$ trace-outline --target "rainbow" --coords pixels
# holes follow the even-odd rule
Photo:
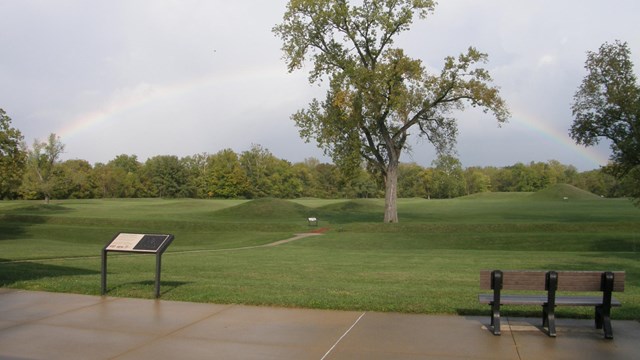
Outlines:
[[[200,88],[215,81],[216,77],[214,74],[202,77],[194,78],[188,80],[167,85],[154,85],[143,83],[132,89],[123,90],[104,105],[101,109],[81,115],[58,130],[57,134],[62,138],[73,137],[99,125],[118,118],[126,113],[135,109],[143,107],[149,104],[180,95]]]
[[[246,69],[241,73],[229,74],[221,76],[217,73],[167,85],[155,85],[143,84],[132,90],[126,91],[124,95],[116,96],[102,109],[81,115],[58,130],[56,134],[63,139],[73,137],[99,125],[118,118],[128,112],[152,103],[202,89],[207,86],[224,86],[228,83],[247,81],[255,81],[259,79],[272,79],[283,75],[281,69],[274,69],[270,71],[258,68]],[[575,152],[595,166],[602,166],[608,164],[608,159],[597,148],[580,146],[575,144],[566,131],[555,128],[518,106],[515,110],[510,121],[521,124],[527,128],[560,145],[570,151]]]
[[[539,117],[534,116],[521,109],[518,109],[512,113],[514,114],[510,121],[522,124],[525,127],[539,134],[553,142],[558,144],[570,151],[578,153],[584,159],[596,166],[603,166],[607,164],[609,160],[606,156],[599,151],[597,147],[586,147],[576,144],[573,139],[571,139],[568,133],[568,129],[563,131],[550,125],[546,122],[540,120]]]
[[[182,95],[197,91],[209,86],[222,87],[234,83],[244,83],[264,80],[269,81],[277,77],[281,77],[284,72],[282,67],[268,69],[256,67],[245,69],[238,73],[212,73],[204,76],[196,77],[166,85],[148,84],[139,84],[136,88],[123,90],[117,94],[100,109],[92,112],[82,114],[60,128],[55,133],[63,139],[73,137],[99,125],[117,119],[128,112],[155,103],[168,99],[182,96]]]

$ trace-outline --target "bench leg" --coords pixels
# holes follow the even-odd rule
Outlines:
[[[545,326],[548,330],[548,335],[551,337],[556,337],[555,316],[555,309],[546,305],[543,305],[543,329]]]
[[[602,306],[596,306],[596,315],[595,319],[596,323],[596,329],[604,329],[604,335],[606,339],[613,339],[613,334],[611,322],[610,317],[610,309],[606,309]]]
[[[596,306],[595,309],[595,325],[596,329],[602,329],[603,325],[602,310],[601,306]]]
[[[501,335],[500,313],[500,308],[498,303],[497,307],[496,305],[492,305],[492,310],[491,325],[493,332],[494,335]]]

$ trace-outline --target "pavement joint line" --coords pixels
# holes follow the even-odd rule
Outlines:
[[[518,344],[516,340],[515,333],[514,331],[510,331],[511,337],[513,341],[515,349],[517,355],[519,360],[522,360],[522,355],[520,354],[520,350]],[[506,318],[507,324],[508,325],[510,330],[512,330],[511,326],[511,322],[509,318]]]
[[[153,336],[149,339],[140,343],[135,346],[125,350],[121,353],[111,357],[109,360],[115,360],[124,356],[130,353],[132,353],[142,348],[150,345],[165,338],[167,338],[185,329],[201,322],[203,322],[228,310],[235,307],[237,305],[228,305],[221,309],[212,313],[205,317],[199,319],[175,329],[165,334],[161,334]],[[162,302],[162,300],[155,299],[156,303]]]
[[[358,323],[364,316],[367,312],[363,312],[356,320],[351,326],[333,345],[324,355],[320,360],[324,360],[335,348],[342,340],[345,336],[346,337],[349,333]]]

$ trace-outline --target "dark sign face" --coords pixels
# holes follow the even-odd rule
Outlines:
[[[110,251],[137,252],[157,252],[164,247],[168,246],[173,237],[171,235],[153,234],[142,234],[120,233],[106,246],[105,250]]]
[[[142,250],[157,251],[167,239],[168,235],[145,235],[138,243],[134,248],[136,250]]]

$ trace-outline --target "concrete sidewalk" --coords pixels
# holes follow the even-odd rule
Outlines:
[[[540,319],[503,319],[502,336],[494,336],[486,329],[490,316],[478,317],[416,315],[388,313],[335,311],[189,303],[158,300],[129,299],[13,290],[0,288],[0,359],[316,359],[608,359],[636,359],[640,348],[640,323],[636,321],[613,321],[615,340],[604,340],[602,331],[593,328],[593,320],[557,319],[558,338],[549,338],[538,327]]]

